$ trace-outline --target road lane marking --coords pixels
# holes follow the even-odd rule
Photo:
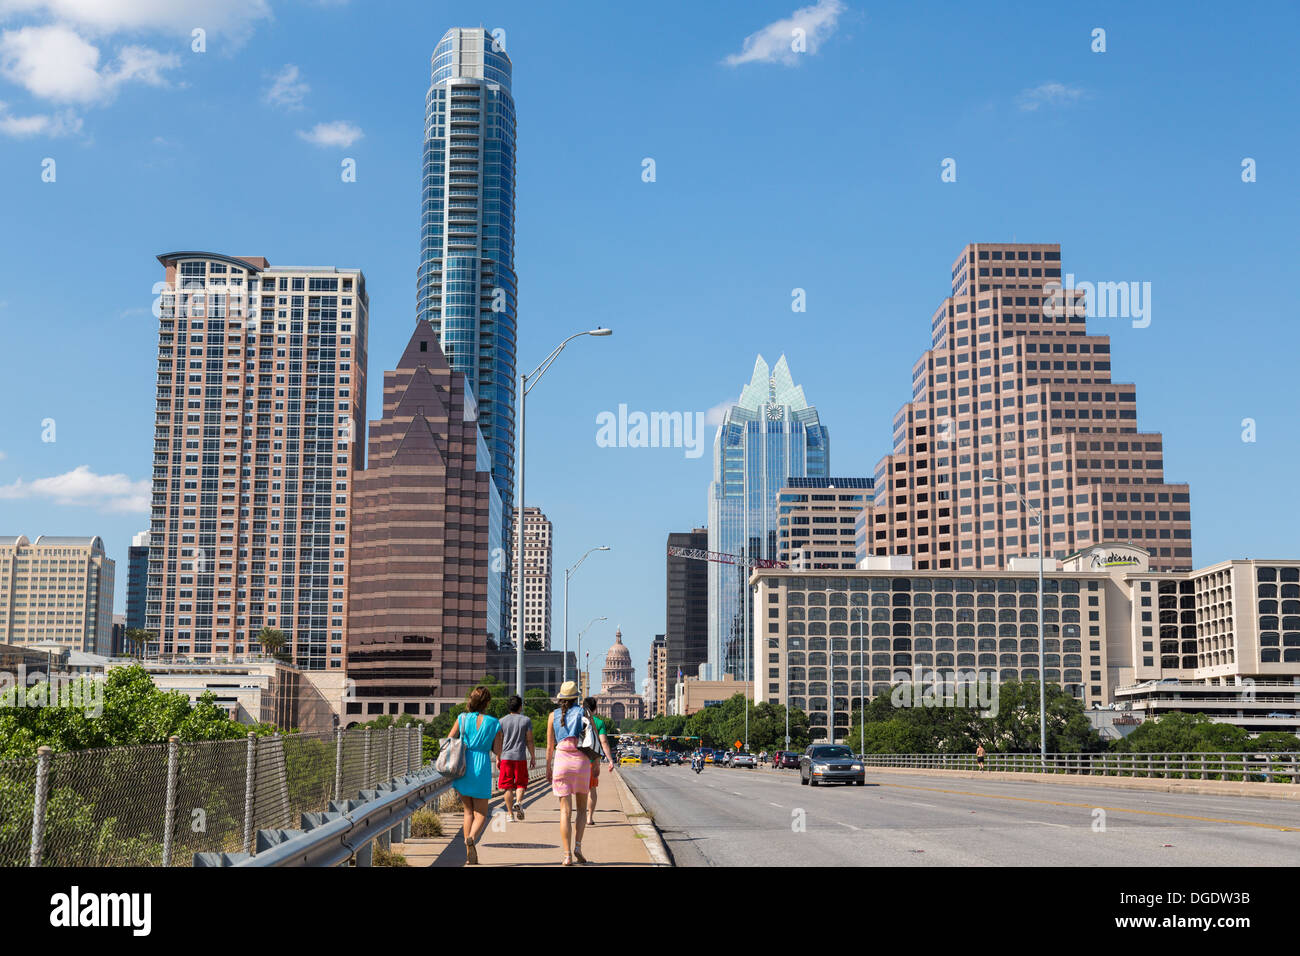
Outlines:
[[[1029,820],[1028,823],[1041,825],[1060,828],[1070,829],[1071,828],[1067,825],[1055,823],[1051,823],[1044,821],[1039,821]]]
[[[838,821],[834,821],[839,825],[843,826],[855,831],[859,831],[857,830],[861,829],[855,826]]]
[[[910,801],[911,805],[915,806],[931,808],[938,809],[937,805],[914,801]]]
[[[769,804],[774,807],[780,808],[784,808],[783,805],[769,801]]]
[[[983,798],[1032,803],[1053,806],[1093,809],[1101,809],[1111,812],[1125,813],[1225,824],[1246,826],[1274,830],[1282,832],[1294,832],[1297,827],[1251,821],[1205,817],[1193,815],[1115,807],[1105,807],[1090,803],[1081,803],[1046,800],[1005,795],[997,795],[967,791],[908,785],[881,783],[880,786],[934,792]]]

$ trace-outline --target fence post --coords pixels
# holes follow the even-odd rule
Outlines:
[[[176,794],[179,765],[179,738],[173,734],[168,741],[167,783],[162,858],[162,866],[167,867],[171,865],[176,806]]]
[[[364,736],[363,759],[363,772],[362,787],[367,788],[372,787],[370,758],[371,752],[371,728],[366,726]]]
[[[276,826],[293,827],[292,811],[289,792],[286,744],[285,739],[278,730],[273,734],[275,771],[279,784],[278,793],[281,802],[282,815],[276,817]]]
[[[249,732],[247,736],[245,803],[243,842],[244,853],[252,853],[254,811],[257,734]]]
[[[336,730],[336,765],[334,795],[334,801],[342,801],[343,755],[343,749],[344,731],[341,727]]]
[[[35,785],[34,804],[30,846],[29,867],[40,867],[42,861],[49,783],[49,773],[53,751],[49,746],[41,746],[38,750]]]

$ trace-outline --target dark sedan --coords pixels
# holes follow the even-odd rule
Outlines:
[[[781,751],[774,757],[773,766],[779,769],[800,769],[801,754],[791,751]]]
[[[865,785],[865,767],[854,755],[850,748],[843,745],[823,744],[809,746],[800,760],[800,784],[816,786],[826,782],[838,782]]]

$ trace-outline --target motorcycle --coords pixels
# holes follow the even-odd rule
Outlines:
[[[698,755],[692,756],[692,769],[698,774],[702,771],[704,763],[703,758]]]

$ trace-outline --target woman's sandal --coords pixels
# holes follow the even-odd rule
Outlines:
[[[580,845],[575,843],[573,855],[577,863],[584,864],[588,862],[582,853]]]
[[[475,842],[473,838],[466,838],[467,860],[467,865],[478,865],[478,858]]]
[[[560,866],[572,866],[573,862],[569,855],[566,854]]]

